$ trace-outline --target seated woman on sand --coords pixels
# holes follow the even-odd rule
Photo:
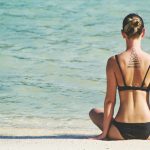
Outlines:
[[[92,109],[89,113],[89,115],[94,124],[98,126],[102,130],[101,134],[94,138],[99,140],[103,139],[108,138],[115,140],[132,139],[150,139],[150,105],[149,101],[150,85],[150,55],[142,50],[141,45],[141,40],[143,39],[145,32],[143,19],[139,15],[135,14],[129,14],[124,18],[123,22],[122,35],[126,42],[126,50],[121,53],[111,57],[108,60],[106,69],[107,79],[107,90],[104,105],[104,109]],[[118,86],[120,101],[120,106],[117,115],[113,119],[114,108],[116,101],[116,92]]]

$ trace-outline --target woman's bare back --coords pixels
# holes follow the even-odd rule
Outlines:
[[[140,90],[124,90],[126,91],[121,91],[119,92],[120,100],[120,105],[119,110],[115,118],[116,121],[123,122],[127,122],[132,123],[132,122],[136,123],[141,122],[150,122],[150,111],[149,96],[149,92],[147,92]],[[150,65],[150,55],[142,51],[130,50],[128,50],[118,55],[118,60],[127,86],[134,86],[139,87],[141,86],[143,81],[146,74],[147,72],[147,75],[144,82],[143,87],[148,87],[150,84],[150,69],[148,72],[148,69]],[[124,86],[123,78],[115,58],[114,59],[115,63],[113,63],[117,82],[119,86]]]

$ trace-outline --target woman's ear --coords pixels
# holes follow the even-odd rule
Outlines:
[[[145,28],[142,29],[141,37],[144,38],[145,34]]]
[[[122,37],[125,39],[127,37],[125,32],[122,30],[121,31]]]

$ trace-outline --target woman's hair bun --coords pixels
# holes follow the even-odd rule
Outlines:
[[[134,37],[138,37],[142,32],[143,27],[144,29],[144,24],[142,18],[136,14],[128,14],[130,15],[126,16],[123,22],[123,30],[127,35],[129,38]]]
[[[131,21],[130,22],[131,27],[136,28],[136,27],[140,27],[141,23],[140,19],[138,18],[134,18],[132,19],[130,18]]]

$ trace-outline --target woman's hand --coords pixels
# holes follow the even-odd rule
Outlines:
[[[89,139],[98,140],[104,140],[106,138],[106,134],[102,133],[101,134],[92,138]]]

